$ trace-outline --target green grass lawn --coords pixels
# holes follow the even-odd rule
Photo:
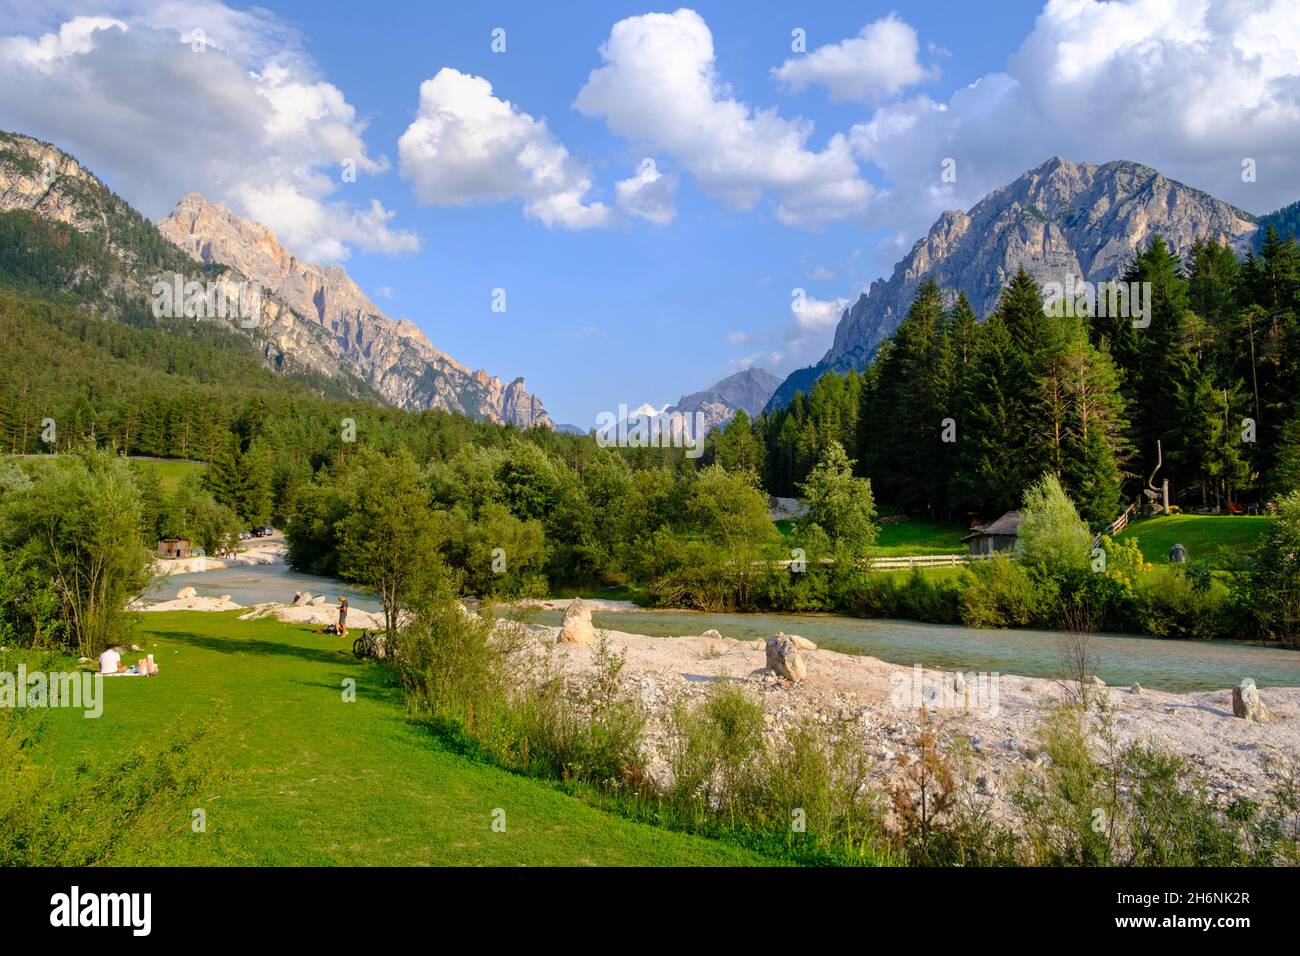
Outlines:
[[[133,458],[132,461],[142,468],[150,469],[158,474],[162,490],[168,494],[173,493],[181,481],[188,475],[201,472],[206,468],[204,464],[192,461],[150,458]]]
[[[1182,543],[1188,550],[1191,560],[1221,570],[1231,569],[1254,548],[1264,533],[1268,519],[1260,516],[1172,515],[1141,519],[1133,522],[1117,537],[1122,541],[1136,538],[1145,559],[1151,563],[1166,564],[1169,549],[1176,543]]]
[[[909,519],[900,521],[879,524],[875,551],[882,556],[900,556],[963,553],[967,547],[960,540],[969,531],[955,526],[922,520]],[[782,535],[787,537],[792,534],[794,525],[791,519],[782,519],[775,522],[775,526]]]
[[[172,612],[144,614],[136,642],[154,655],[163,672],[157,679],[118,678],[106,681],[103,717],[88,721],[79,711],[49,710],[42,757],[57,767],[71,766],[88,749],[103,759],[119,758],[171,725],[198,726],[219,710],[215,725],[199,746],[214,748],[223,769],[193,802],[207,813],[207,832],[167,838],[158,856],[142,862],[165,864],[334,865],[701,865],[762,864],[766,859],[729,844],[633,822],[594,808],[544,782],[524,778],[449,752],[423,726],[406,718],[400,692],[389,684],[381,664],[356,662],[342,640],[312,633],[309,627],[266,621],[238,621],[237,613]],[[342,701],[343,681],[356,680],[356,701]],[[505,832],[492,831],[495,810],[505,810]],[[189,821],[191,806],[176,808],[182,820]]]
[[[207,467],[204,463],[186,460],[131,456],[130,460],[141,468],[147,468],[157,473],[164,492],[170,495],[187,475],[203,471]],[[15,460],[40,468],[56,460],[57,455],[5,455],[0,458]]]
[[[899,556],[962,553],[967,549],[960,539],[970,532],[959,527],[922,520],[907,520],[880,524],[875,550],[883,556]]]

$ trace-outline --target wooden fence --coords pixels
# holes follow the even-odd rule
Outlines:
[[[1134,502],[1127,506],[1119,516],[1104,529],[1094,537],[1092,548],[1097,548],[1100,544],[1102,536],[1108,536],[1113,537],[1124,530],[1127,526],[1131,518],[1137,511],[1140,503]]]
[[[962,566],[975,561],[988,560],[996,555],[939,554],[935,555],[901,556],[882,556],[874,557],[863,563],[868,571],[881,572],[918,568]],[[788,567],[795,562],[791,560],[784,560],[776,563],[782,567]],[[833,564],[834,558],[822,558],[819,563]],[[1012,552],[997,552],[1013,558]]]

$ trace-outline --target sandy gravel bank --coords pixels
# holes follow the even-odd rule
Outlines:
[[[157,559],[155,573],[160,576],[189,573],[197,573],[233,567],[277,564],[284,562],[286,547],[282,541],[272,541],[252,545],[231,557],[217,558],[204,556],[178,559]]]
[[[919,705],[922,700],[948,742],[962,737],[969,744],[976,789],[998,807],[1017,770],[1046,760],[1034,744],[1036,726],[1045,709],[1066,694],[1059,682],[1038,678],[965,674],[965,692],[953,691],[951,675],[890,664],[875,658],[818,649],[801,651],[808,675],[801,684],[779,680],[767,671],[764,643],[711,636],[651,637],[604,629],[611,648],[625,654],[624,688],[642,701],[650,713],[647,754],[652,774],[662,777],[668,773],[666,720],[677,697],[703,698],[717,681],[738,683],[762,703],[769,732],[775,734],[807,716],[856,736],[875,759],[873,778],[887,784],[908,764],[919,722]],[[1099,688],[1113,710],[1120,741],[1145,740],[1182,755],[1203,774],[1213,790],[1226,795],[1258,797],[1272,789],[1279,761],[1300,761],[1300,688],[1266,688],[1261,693],[1273,716],[1272,723],[1260,724],[1233,717],[1231,689],[1183,694],[1125,688]],[[556,660],[570,676],[591,671],[593,647],[557,642],[559,627],[528,626],[530,643],[539,654],[552,644]]]

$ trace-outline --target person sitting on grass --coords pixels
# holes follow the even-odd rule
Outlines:
[[[104,675],[113,675],[126,673],[128,669],[121,659],[121,653],[123,649],[120,645],[111,645],[99,656],[99,674]]]

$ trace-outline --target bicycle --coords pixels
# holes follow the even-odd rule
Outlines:
[[[379,658],[383,656],[383,644],[382,635],[377,635],[366,629],[353,643],[353,652],[355,657],[360,660],[371,658]]]

